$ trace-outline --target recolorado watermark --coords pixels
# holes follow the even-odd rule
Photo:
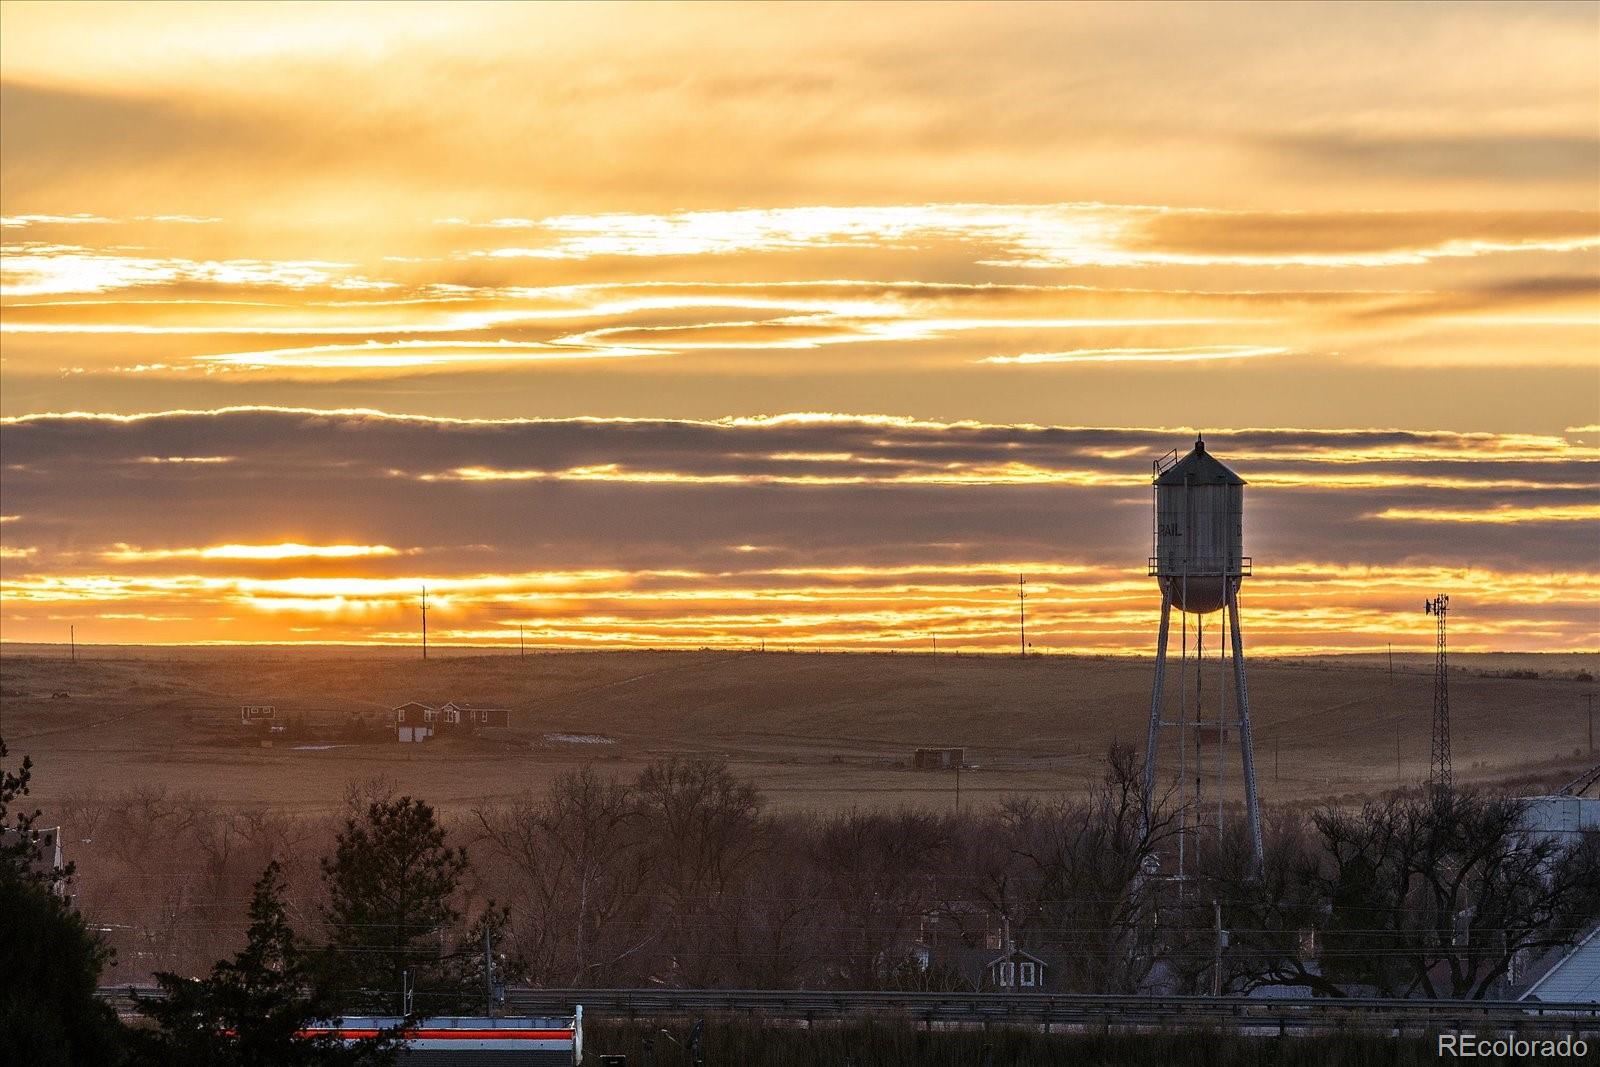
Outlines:
[[[1439,1033],[1438,1038],[1437,1053],[1440,1058],[1503,1058],[1507,1057],[1566,1058],[1582,1059],[1588,1056],[1589,1046],[1584,1039],[1571,1035],[1555,1038],[1533,1038],[1480,1035],[1469,1033]]]

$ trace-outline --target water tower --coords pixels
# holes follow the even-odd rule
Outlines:
[[[1251,559],[1243,554],[1243,480],[1208,452],[1202,437],[1181,460],[1174,450],[1153,464],[1153,529],[1148,574],[1157,579],[1162,601],[1144,772],[1146,810],[1154,803],[1162,734],[1175,732],[1180,829],[1179,875],[1183,873],[1184,838],[1191,824],[1197,829],[1207,820],[1206,785],[1209,777],[1216,804],[1216,829],[1222,826],[1228,731],[1227,698],[1232,689],[1248,824],[1258,868],[1262,858],[1262,840],[1238,603],[1241,580],[1251,574]],[[1222,610],[1231,633],[1231,687],[1227,647],[1219,630],[1213,661],[1220,675],[1214,712],[1205,708],[1205,618]],[[1174,607],[1179,613],[1181,634],[1176,717],[1171,716],[1166,697],[1170,621]],[[1204,748],[1209,742],[1214,747],[1208,761]],[[1194,641],[1191,661],[1191,617]]]

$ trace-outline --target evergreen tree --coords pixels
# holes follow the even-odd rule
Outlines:
[[[33,827],[39,812],[13,812],[16,803],[29,792],[33,764],[26,757],[15,772],[2,764],[8,751],[0,739],[0,845],[0,1062],[45,1067],[116,1064],[121,1061],[120,1028],[112,1011],[95,997],[100,973],[112,955],[62,893],[71,870],[44,866]]]
[[[231,960],[218,961],[207,979],[190,979],[164,972],[155,976],[165,998],[142,1003],[140,1010],[158,1024],[158,1030],[136,1032],[135,1041],[142,1062],[183,1067],[298,1067],[302,1065],[378,1064],[392,1061],[392,1034],[347,1047],[328,1035],[306,1036],[306,1027],[333,1019],[340,1013],[327,994],[313,990],[312,959],[290,926],[283,901],[284,886],[280,866],[273,860],[256,883],[249,909],[250,924],[246,947]]]
[[[429,805],[408,796],[370,804],[362,817],[348,819],[338,838],[334,856],[323,860],[322,869],[329,900],[322,914],[330,930],[324,974],[347,1006],[388,1014],[405,1013],[404,990],[408,988],[416,995],[412,1014],[435,1014],[459,1007],[462,991],[453,953],[444,951],[459,916],[451,901],[468,862],[465,852],[445,845],[446,834]]]
[[[516,977],[521,962],[505,951],[510,925],[510,909],[498,907],[491,899],[483,911],[473,920],[456,946],[451,974],[452,983],[457,992],[454,1009],[465,1012],[487,1012],[490,1008],[491,986],[499,986]],[[484,957],[487,947],[489,958]]]
[[[0,737],[0,875],[30,880],[46,890],[61,886],[72,877],[73,871],[71,863],[59,868],[45,865],[35,824],[41,815],[39,810],[12,810],[30,792],[33,765],[30,757],[24,756],[16,772],[3,765],[9,752],[4,740]]]

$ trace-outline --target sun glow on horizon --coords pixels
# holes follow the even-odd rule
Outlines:
[[[1201,2],[1181,5],[862,5],[829,19],[804,6],[471,4],[6,4],[0,44],[5,140],[0,172],[0,480],[5,640],[55,639],[64,625],[128,641],[399,641],[426,582],[442,640],[504,641],[512,619],[574,647],[735,645],[755,634],[801,647],[906,648],[937,630],[942,649],[1008,644],[1007,569],[1038,582],[1039,640],[1059,649],[1147,650],[1150,464],[1199,433],[1246,482],[1254,643],[1267,650],[1374,647],[1425,587],[1456,585],[1463,647],[1599,647],[1600,275],[1600,7],[1591,4],[1255,6]]]

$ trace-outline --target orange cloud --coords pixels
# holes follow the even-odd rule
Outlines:
[[[349,544],[313,545],[284,542],[273,544],[228,544],[197,548],[159,549],[142,549],[120,544],[101,554],[104,558],[117,562],[145,562],[178,559],[262,561],[377,558],[401,555],[398,549],[382,545],[353,545]]]

